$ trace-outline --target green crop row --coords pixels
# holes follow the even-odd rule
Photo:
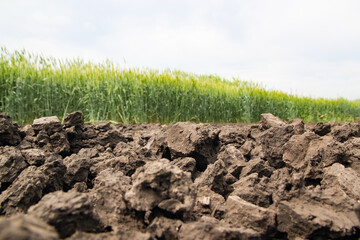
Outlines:
[[[45,116],[56,115],[62,118],[68,113],[77,110],[82,111],[86,121],[95,122],[104,120],[129,123],[138,122],[150,122],[171,123],[179,121],[212,122],[255,122],[259,120],[262,113],[272,113],[286,120],[301,118],[308,122],[327,121],[352,121],[360,116],[360,105],[358,101],[350,101],[343,99],[316,99],[291,95],[278,91],[269,91],[254,83],[234,79],[230,81],[213,75],[209,76],[190,74],[179,71],[165,71],[161,72],[149,69],[124,69],[110,61],[99,63],[86,62],[82,59],[62,60],[30,53],[24,50],[9,52],[4,46],[1,50],[0,63],[0,111],[8,114],[19,123],[31,123],[34,118]]]

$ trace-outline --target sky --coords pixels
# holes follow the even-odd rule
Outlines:
[[[352,100],[360,98],[360,1],[355,0],[189,0],[68,0],[0,0],[0,45],[10,50],[23,49],[39,54],[61,58],[78,58],[99,62],[109,59],[124,67],[179,70],[197,74],[212,74],[228,79],[234,78],[256,82],[269,89],[310,97],[335,98],[341,97]]]

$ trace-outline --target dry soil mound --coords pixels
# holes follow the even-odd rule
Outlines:
[[[360,122],[331,124],[327,123],[305,124],[299,118],[288,123],[270,114],[263,114],[259,124],[198,124],[187,122],[180,122],[173,125],[147,124],[132,125],[101,123],[94,125],[84,125],[80,111],[67,115],[63,125],[56,116],[36,119],[32,125],[20,126],[12,122],[9,116],[0,113],[0,215],[0,239],[185,239],[358,239],[360,235]]]

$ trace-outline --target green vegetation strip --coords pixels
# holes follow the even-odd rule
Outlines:
[[[124,69],[110,61],[99,63],[86,62],[80,59],[70,60],[61,60],[30,53],[24,50],[9,52],[4,46],[1,50],[0,65],[0,112],[5,112],[19,123],[31,123],[34,118],[45,116],[56,115],[62,118],[68,113],[77,110],[82,111],[86,121],[91,122],[96,122],[104,120],[128,123],[149,122],[171,123],[179,121],[214,122],[258,122],[262,113],[271,113],[287,120],[295,118],[303,118],[306,122],[329,121],[352,121],[360,116],[360,101],[351,101],[343,99],[316,99],[291,95],[278,91],[268,91],[256,84],[235,79],[230,81],[213,75],[208,76],[189,74],[179,71],[167,71],[161,72],[148,69],[144,70],[136,69]]]

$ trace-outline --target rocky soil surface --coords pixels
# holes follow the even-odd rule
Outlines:
[[[85,125],[80,111],[68,114],[62,125],[57,117],[46,117],[34,120],[32,125],[19,126],[4,114],[0,115],[0,239],[110,239],[324,239],[360,239],[360,122],[329,124],[331,123],[304,124],[301,118],[286,122],[270,114],[263,114],[260,122],[256,124],[198,124],[187,122],[180,122],[173,125],[147,124],[136,124],[132,125],[104,123]]]

